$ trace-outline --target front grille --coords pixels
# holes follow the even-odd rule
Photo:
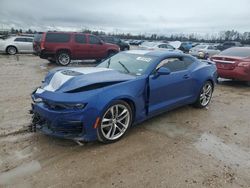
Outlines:
[[[63,122],[61,123],[57,126],[51,126],[51,123],[49,128],[54,132],[65,134],[78,134],[82,133],[83,129],[83,127],[82,122],[77,122],[73,121],[71,122]]]
[[[40,126],[41,130],[44,127],[50,130],[55,133],[68,134],[73,135],[71,134],[77,135],[83,133],[83,123],[79,121],[64,121],[58,122],[55,124],[51,123],[53,122],[42,117],[38,114],[35,115],[36,119],[33,119],[33,120],[35,124]]]

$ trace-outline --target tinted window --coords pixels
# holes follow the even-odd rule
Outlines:
[[[34,39],[35,42],[40,42],[42,38],[42,34],[35,34]]]
[[[75,42],[80,43],[86,43],[86,37],[87,36],[83,35],[76,34],[75,37]]]
[[[194,62],[192,58],[186,57],[181,57],[179,58],[168,58],[162,61],[157,67],[157,69],[163,66],[164,67],[168,68],[171,72],[175,72],[183,70],[185,70]]]
[[[219,55],[228,56],[244,57],[250,57],[250,48],[239,47],[237,48],[230,48],[221,52]]]
[[[20,42],[26,42],[26,39],[24,38],[17,38],[13,41]]]
[[[26,38],[26,41],[29,42],[33,42],[33,39],[31,38]]]
[[[46,42],[59,42],[57,43],[69,42],[70,38],[70,34],[64,33],[47,33],[46,38]]]
[[[213,46],[208,46],[208,49],[212,50],[216,50],[217,49]]]
[[[89,43],[92,44],[100,44],[100,41],[97,37],[93,36],[89,36]]]

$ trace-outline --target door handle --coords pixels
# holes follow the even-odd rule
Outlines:
[[[186,79],[190,78],[190,76],[186,74],[186,75],[183,76],[184,79]]]

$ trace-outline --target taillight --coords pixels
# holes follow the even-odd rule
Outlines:
[[[42,36],[40,46],[40,47],[42,51],[45,47],[45,39],[46,33],[43,33]]]
[[[250,67],[250,63],[248,62],[240,62],[239,64],[238,62],[238,67],[242,67],[249,68]]]
[[[41,46],[41,50],[45,49],[44,48],[44,45],[45,41],[41,41],[40,48]]]

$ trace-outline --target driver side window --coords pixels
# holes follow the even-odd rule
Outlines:
[[[191,58],[187,57],[174,57],[172,58],[168,58],[161,61],[158,65],[156,69],[157,70],[161,67],[163,67],[168,68],[171,72],[175,72],[184,70],[188,69],[189,66],[194,62]]]

